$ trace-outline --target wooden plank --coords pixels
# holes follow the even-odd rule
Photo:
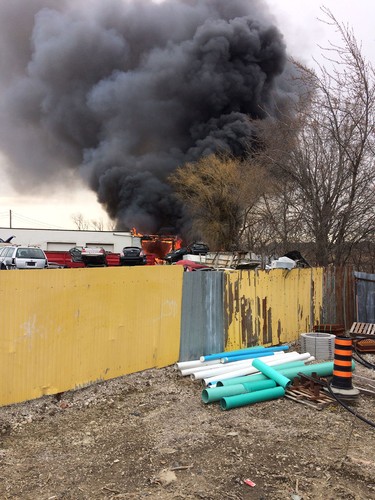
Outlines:
[[[295,397],[287,392],[286,391],[285,397],[289,399],[313,408],[320,411],[320,410],[324,409],[322,408],[324,407],[319,404],[317,404],[310,402],[309,402],[303,399],[299,399]]]
[[[367,388],[361,387],[356,386],[356,387],[360,392],[368,395],[375,396],[375,391],[373,391]]]
[[[288,391],[290,391],[298,398],[306,398],[310,400],[311,401],[315,401],[319,403],[325,403],[329,404],[335,401],[330,396],[323,394],[322,394],[317,397],[312,394],[308,391],[302,388],[288,388]]]
[[[375,336],[375,324],[371,323],[362,323],[354,322],[351,327],[349,331],[350,334],[354,336],[358,336],[370,338],[374,338]]]
[[[367,330],[367,325],[364,323],[360,323],[359,334],[365,334]]]

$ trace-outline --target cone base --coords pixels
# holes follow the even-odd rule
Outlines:
[[[349,398],[358,397],[360,393],[360,392],[358,389],[354,388],[346,389],[342,388],[338,388],[331,385],[331,389],[333,393],[340,396]]]

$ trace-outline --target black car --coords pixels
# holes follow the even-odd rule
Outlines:
[[[183,247],[167,254],[163,259],[170,264],[175,263],[183,259],[185,255],[189,254],[194,255],[206,255],[209,251],[209,246],[202,242],[195,242],[185,247]]]
[[[143,251],[141,247],[124,247],[122,252],[120,255],[120,266],[128,266],[145,265],[147,262],[146,256]]]
[[[209,252],[209,248],[208,245],[202,242],[198,241],[199,242],[195,242],[188,246],[188,253],[194,255],[205,255]]]
[[[188,252],[187,248],[183,246],[183,248],[178,249],[171,252],[165,255],[164,259],[167,263],[172,264],[179,261],[183,259],[183,258]]]

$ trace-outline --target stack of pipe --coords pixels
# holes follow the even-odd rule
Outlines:
[[[244,369],[251,367],[253,360],[257,358],[263,359],[270,356],[270,362],[275,361],[285,354],[289,347],[286,344],[281,346],[271,347],[259,346],[255,347],[201,356],[199,360],[180,362],[176,365],[182,376],[190,376],[192,380],[203,380],[206,378],[210,378]]]
[[[334,362],[326,362],[304,366],[297,366],[281,369],[277,366],[273,368],[264,364],[261,360],[257,360],[252,364],[260,370],[260,373],[244,377],[239,377],[218,382],[216,387],[207,388],[202,391],[202,402],[209,403],[216,401],[220,401],[221,409],[226,410],[263,401],[274,399],[285,395],[285,391],[293,379],[301,374],[310,376],[314,373],[321,377],[331,376],[334,369]],[[352,365],[353,371],[355,367],[354,361]]]
[[[302,353],[294,352],[286,353],[288,345],[274,347],[256,347],[221,353],[212,354],[207,356],[201,356],[199,360],[180,362],[176,365],[182,376],[190,376],[192,380],[202,380],[206,387],[202,392],[202,400],[205,404],[220,400],[220,407],[225,410],[285,396],[285,391],[293,379],[300,374],[304,374],[310,376],[314,373],[321,377],[331,376],[334,368],[334,362],[328,362],[309,365],[305,364],[314,360],[310,353]]]
[[[203,378],[204,384],[208,387],[215,387],[218,382],[236,377],[250,375],[255,373],[259,373],[259,370],[254,366],[253,361],[245,365],[237,366],[235,370],[227,371],[228,372],[209,373]],[[262,357],[255,358],[259,359],[269,366],[274,366],[283,365],[291,362],[312,360],[312,359],[309,353],[300,354],[296,352],[275,355],[271,358],[266,359]]]
[[[253,362],[258,359],[270,366],[276,366],[289,367],[291,363],[299,362],[300,366],[312,359],[308,353],[300,354],[296,352],[285,353],[290,348],[286,345],[270,347],[259,346],[240,350],[219,353],[203,356],[198,360],[179,362],[176,366],[182,376],[189,376],[193,380],[202,380],[205,386],[211,387],[215,387],[217,382],[236,377],[249,375],[260,371],[253,366]]]
[[[281,369],[292,368],[301,369],[306,361],[311,359],[309,353],[300,354],[296,352],[285,353],[290,348],[286,345],[273,347],[265,347],[261,346],[233,351],[219,353],[203,356],[196,360],[177,363],[176,367],[182,376],[189,376],[193,380],[202,380],[205,385],[211,389],[216,388],[216,392],[203,391],[202,400],[206,403],[219,400],[223,410],[259,401],[263,401],[284,395],[285,391],[280,385],[280,379],[288,380],[281,373]],[[274,373],[280,373],[274,381],[260,373],[257,363],[264,367],[275,368]],[[227,381],[233,380],[243,375],[247,379],[241,383],[228,387],[216,387],[217,384],[223,384]],[[258,372],[263,380],[249,382],[247,377]]]

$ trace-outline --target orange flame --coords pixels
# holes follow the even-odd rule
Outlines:
[[[131,228],[131,232],[130,230],[132,236],[138,237],[142,237],[144,235],[140,233],[139,233],[135,227]]]
[[[174,249],[177,250],[181,248],[182,247],[182,243],[183,243],[182,239],[181,239],[177,237],[176,241],[175,242]]]
[[[160,264],[164,263],[163,257],[168,253],[174,250],[180,249],[182,245],[183,241],[178,237],[170,235],[145,235],[141,233],[134,227],[130,231],[132,236],[139,237],[141,238],[141,244],[142,248],[146,254],[154,255],[156,262]]]

